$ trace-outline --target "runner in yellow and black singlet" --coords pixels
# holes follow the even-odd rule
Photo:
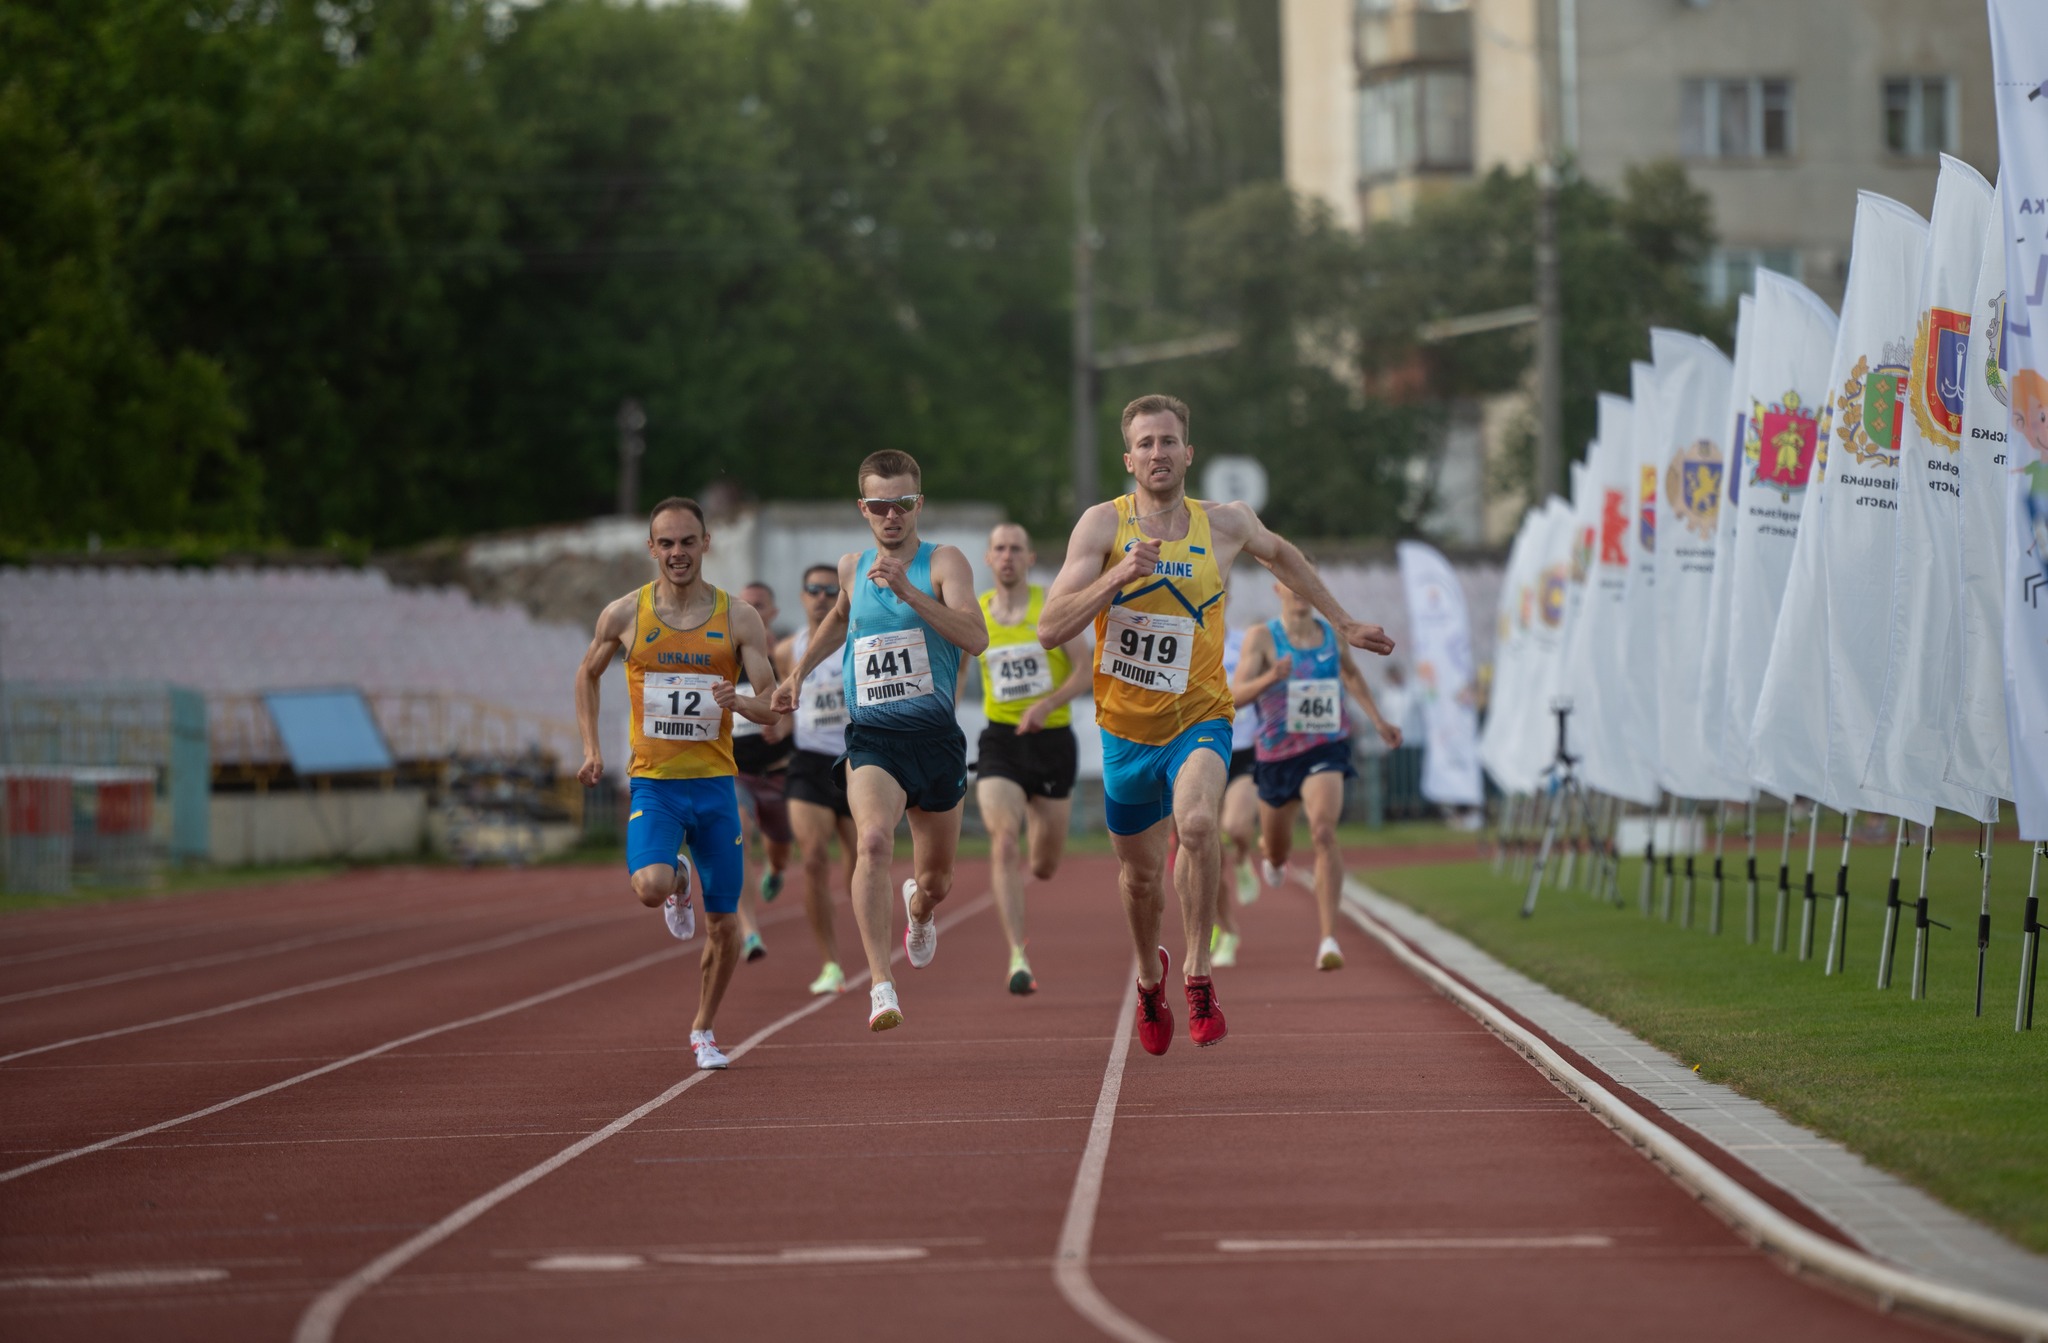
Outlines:
[[[1148,1053],[1164,1054],[1174,1027],[1163,994],[1170,957],[1157,942],[1164,911],[1163,867],[1170,831],[1177,827],[1182,847],[1174,869],[1185,934],[1185,990],[1194,1042],[1214,1044],[1226,1034],[1210,973],[1210,936],[1220,864],[1220,811],[1231,747],[1232,696],[1222,665],[1226,579],[1240,553],[1254,558],[1326,616],[1347,645],[1386,655],[1394,646],[1380,627],[1357,621],[1337,602],[1296,547],[1267,529],[1245,503],[1204,503],[1187,498],[1184,480],[1195,456],[1188,440],[1188,407],[1173,397],[1154,395],[1133,400],[1123,411],[1124,466],[1135,482],[1134,494],[1088,508],[1074,529],[1064,565],[1045,601],[1037,629],[1044,647],[1062,646],[1094,620],[1099,634],[1093,672],[1097,719],[1103,733],[1105,813],[1122,871],[1121,884],[1138,962],[1138,1035]]]

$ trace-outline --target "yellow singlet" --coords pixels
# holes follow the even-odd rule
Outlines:
[[[1126,587],[1096,620],[1097,658],[1093,680],[1097,723],[1115,736],[1140,744],[1165,745],[1196,723],[1234,718],[1233,700],[1222,665],[1225,595],[1223,578],[1214,559],[1209,521],[1203,507],[1190,497],[1188,535],[1181,541],[1159,541],[1160,553],[1153,578]],[[1134,519],[1135,496],[1117,498],[1116,550],[1124,553],[1144,537]]]
[[[989,645],[981,660],[985,714],[990,722],[1017,725],[1026,709],[1048,695],[1069,676],[1071,661],[1063,649],[1044,649],[1038,642],[1036,627],[1045,596],[1039,584],[1029,584],[1026,612],[1017,624],[999,624],[992,613],[996,590],[981,594],[979,601],[988,626]],[[1071,725],[1071,705],[1065,703],[1048,715],[1044,725],[1052,729]]]
[[[738,681],[739,665],[729,624],[729,594],[715,587],[712,615],[702,626],[683,632],[664,625],[653,608],[653,584],[641,588],[627,672],[632,776],[659,779],[703,778],[735,775],[730,714],[714,702],[709,689],[714,680]]]

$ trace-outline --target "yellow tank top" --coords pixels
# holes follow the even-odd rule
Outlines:
[[[666,626],[654,612],[652,583],[641,589],[627,670],[632,776],[661,779],[703,778],[735,775],[731,715],[715,703],[709,689],[715,680],[738,681],[739,666],[729,622],[729,595],[715,587],[712,615],[703,625],[685,632]]]
[[[1234,718],[1233,700],[1223,668],[1225,589],[1214,557],[1209,520],[1201,504],[1189,498],[1189,531],[1182,541],[1163,541],[1153,577],[1125,587],[1096,621],[1097,652],[1093,684],[1097,723],[1105,730],[1130,742],[1166,745],[1195,723]],[[1121,554],[1144,537],[1134,518],[1135,496],[1117,498],[1118,527],[1114,544]]]
[[[1039,584],[1028,585],[1028,603],[1022,619],[1016,624],[999,624],[993,614],[995,590],[982,594],[979,599],[989,632],[989,645],[981,660],[985,714],[990,722],[1017,725],[1025,711],[1066,680],[1072,663],[1063,649],[1044,649],[1038,642],[1036,627],[1045,596]],[[1053,728],[1071,725],[1071,704],[1063,704],[1046,717],[1045,726]]]

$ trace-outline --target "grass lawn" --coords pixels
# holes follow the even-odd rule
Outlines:
[[[63,895],[0,891],[0,915],[39,909],[66,908],[87,904],[170,896],[259,884],[281,884],[348,871],[349,863],[307,863],[226,868],[205,864],[167,870],[154,883],[129,886],[80,885]]]
[[[1917,890],[1917,859],[1902,868],[1905,910],[1892,989],[1874,987],[1890,846],[1859,846],[1852,859],[1846,973],[1825,979],[1822,966],[1839,843],[1839,828],[1818,869],[1815,960],[1770,952],[1770,916],[1775,897],[1776,845],[1760,857],[1761,942],[1744,944],[1742,860],[1734,858],[1723,935],[1704,932],[1711,879],[1701,878],[1696,928],[1643,918],[1636,905],[1641,859],[1624,862],[1619,878],[1625,909],[1596,903],[1581,890],[1544,889],[1534,919],[1519,918],[1522,887],[1482,862],[1385,868],[1368,874],[1370,885],[1426,914],[1527,975],[1606,1016],[1718,1081],[1769,1105],[2039,1252],[2048,1252],[2048,1000],[2035,1031],[2017,1035],[2012,1027],[2029,846],[2002,842],[1993,862],[1993,927],[1983,1018],[1973,1017],[1979,872],[1968,843],[1938,843],[1930,870],[1931,914],[1953,930],[1931,929],[1927,1000],[1910,1001],[1911,901]],[[1795,856],[1790,946],[1796,947],[1802,855]],[[1682,901],[1682,866],[1673,905]]]

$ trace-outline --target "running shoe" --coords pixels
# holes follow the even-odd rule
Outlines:
[[[1169,954],[1163,946],[1159,950],[1161,972],[1159,981],[1150,989],[1138,985],[1137,1032],[1141,1046],[1151,1055],[1163,1055],[1169,1049],[1174,1033],[1174,1023],[1164,996],[1164,986],[1170,966]]]
[[[766,954],[764,942],[760,934],[756,932],[747,935],[743,942],[743,956],[748,963],[764,958]]]
[[[1284,869],[1275,865],[1269,860],[1262,857],[1260,861],[1261,872],[1266,885],[1277,888],[1284,883],[1286,876]]]
[[[1334,937],[1324,937],[1319,945],[1316,960],[1316,968],[1325,972],[1342,968],[1344,960],[1339,944]]]
[[[1240,935],[1216,929],[1212,938],[1212,965],[1220,967],[1234,966],[1237,950],[1240,944]]]
[[[664,919],[669,930],[676,939],[687,941],[693,937],[696,925],[696,915],[690,890],[693,874],[692,862],[687,855],[679,852],[677,856],[678,872],[678,889],[670,894],[663,907]]]
[[[871,1010],[869,1020],[870,1030],[876,1032],[892,1029],[903,1024],[904,1019],[893,983],[883,983],[872,986],[870,992]]]
[[[837,994],[845,990],[845,976],[841,967],[835,962],[826,962],[819,975],[809,986],[809,992],[813,995]]]
[[[690,1040],[698,1068],[708,1070],[723,1070],[729,1066],[730,1060],[714,1040],[712,1031],[692,1030]]]
[[[916,889],[915,878],[905,880],[902,889],[902,896],[906,909],[907,922],[904,939],[907,956],[913,968],[922,968],[929,965],[935,954],[938,937],[935,915],[920,923],[911,913],[913,897]]]
[[[1227,1033],[1225,1021],[1220,1009],[1211,976],[1190,976],[1186,981],[1185,990],[1190,1012],[1190,1037],[1199,1046],[1207,1046],[1221,1041]]]
[[[760,894],[764,903],[773,903],[782,891],[784,884],[784,876],[782,872],[770,869],[763,874],[760,883]]]
[[[1015,995],[1024,996],[1036,992],[1037,984],[1023,949],[1014,949],[1011,955],[1008,991]]]
[[[1237,894],[1240,905],[1248,905],[1256,902],[1260,893],[1258,878],[1249,859],[1239,865],[1237,873]]]

